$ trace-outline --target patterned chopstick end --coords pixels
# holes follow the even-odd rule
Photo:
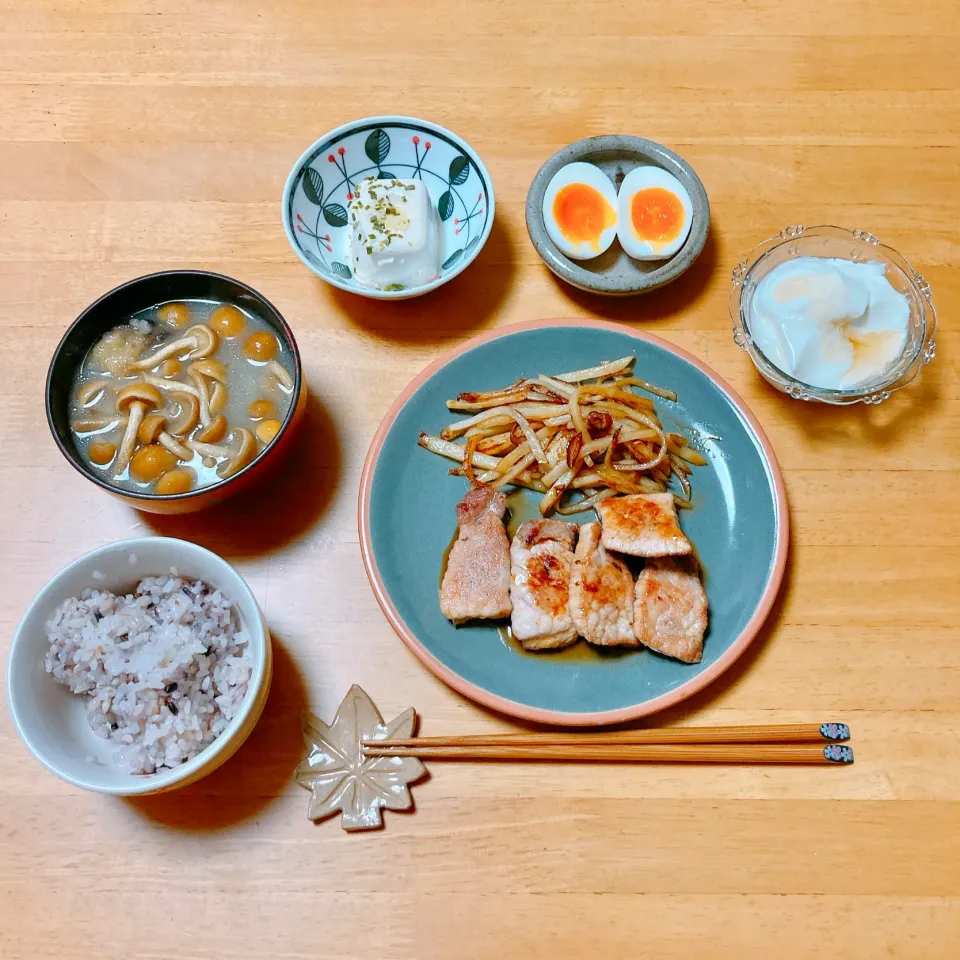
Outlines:
[[[833,763],[850,764],[854,762],[854,756],[852,748],[846,745],[834,744],[824,747],[823,751],[825,759]]]
[[[850,730],[848,725],[844,723],[829,722],[820,725],[820,732],[824,739],[835,741],[847,741],[850,737]]]

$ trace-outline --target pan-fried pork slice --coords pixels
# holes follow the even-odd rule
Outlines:
[[[561,521],[539,519],[524,522],[519,528],[510,548],[512,582],[510,591],[513,607],[511,622],[513,636],[527,649],[538,650],[564,647],[578,640],[578,635],[569,611],[570,576],[574,557],[573,545],[578,525]]]
[[[673,494],[668,493],[654,494],[638,494],[612,498],[599,502],[596,507],[603,525],[602,542],[605,547],[635,556],[652,557],[689,554],[693,548],[679,526]]]
[[[457,506],[458,536],[450,552],[440,589],[440,605],[443,615],[455,623],[479,618],[495,619],[508,617],[511,613],[509,544],[502,518],[506,509],[506,498],[502,492],[485,487],[477,487],[469,491]]]
[[[707,626],[707,598],[692,558],[662,558],[648,561],[637,581],[634,608],[636,637],[646,646],[664,655],[689,663],[701,661],[704,634]]]
[[[591,643],[598,645],[639,645],[633,630],[633,577],[621,558],[607,551],[600,541],[600,524],[589,523],[582,526],[575,554],[570,590],[570,610],[574,624],[580,634]]]

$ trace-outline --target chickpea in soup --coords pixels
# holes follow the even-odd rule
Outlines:
[[[169,495],[180,494],[230,478],[254,460],[277,437],[290,407],[294,384],[291,358],[285,344],[264,321],[234,305],[198,300],[165,303],[143,310],[104,334],[90,349],[76,374],[71,397],[70,422],[76,445],[89,465],[115,486],[128,490]]]

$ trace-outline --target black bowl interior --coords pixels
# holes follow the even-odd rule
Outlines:
[[[216,300],[250,310],[273,328],[289,350],[293,365],[294,387],[289,410],[281,431],[285,431],[298,403],[302,380],[301,361],[292,330],[274,306],[254,289],[230,277],[205,271],[169,271],[142,276],[110,291],[85,309],[66,332],[55,352],[48,371],[46,386],[46,411],[50,428],[61,451],[80,472],[103,488],[135,499],[164,501],[187,498],[234,481],[257,463],[259,458],[229,479],[182,494],[165,496],[128,490],[111,485],[90,469],[77,450],[69,424],[70,393],[76,371],[89,349],[99,337],[137,312],[155,304],[171,301],[197,299]]]

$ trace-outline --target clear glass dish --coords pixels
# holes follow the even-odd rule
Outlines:
[[[734,341],[748,354],[761,375],[777,389],[797,399],[840,405],[862,402],[872,404],[883,402],[895,391],[909,384],[935,355],[936,314],[929,284],[902,256],[869,233],[827,225],[811,227],[788,226],[777,235],[758,245],[733,271],[729,305]],[[826,389],[801,382],[774,365],[758,347],[751,333],[749,322],[752,300],[758,282],[777,265],[799,256],[834,257],[857,261],[882,261],[886,267],[886,276],[893,287],[907,298],[910,308],[908,332],[904,349],[898,361],[877,377],[847,389]]]

